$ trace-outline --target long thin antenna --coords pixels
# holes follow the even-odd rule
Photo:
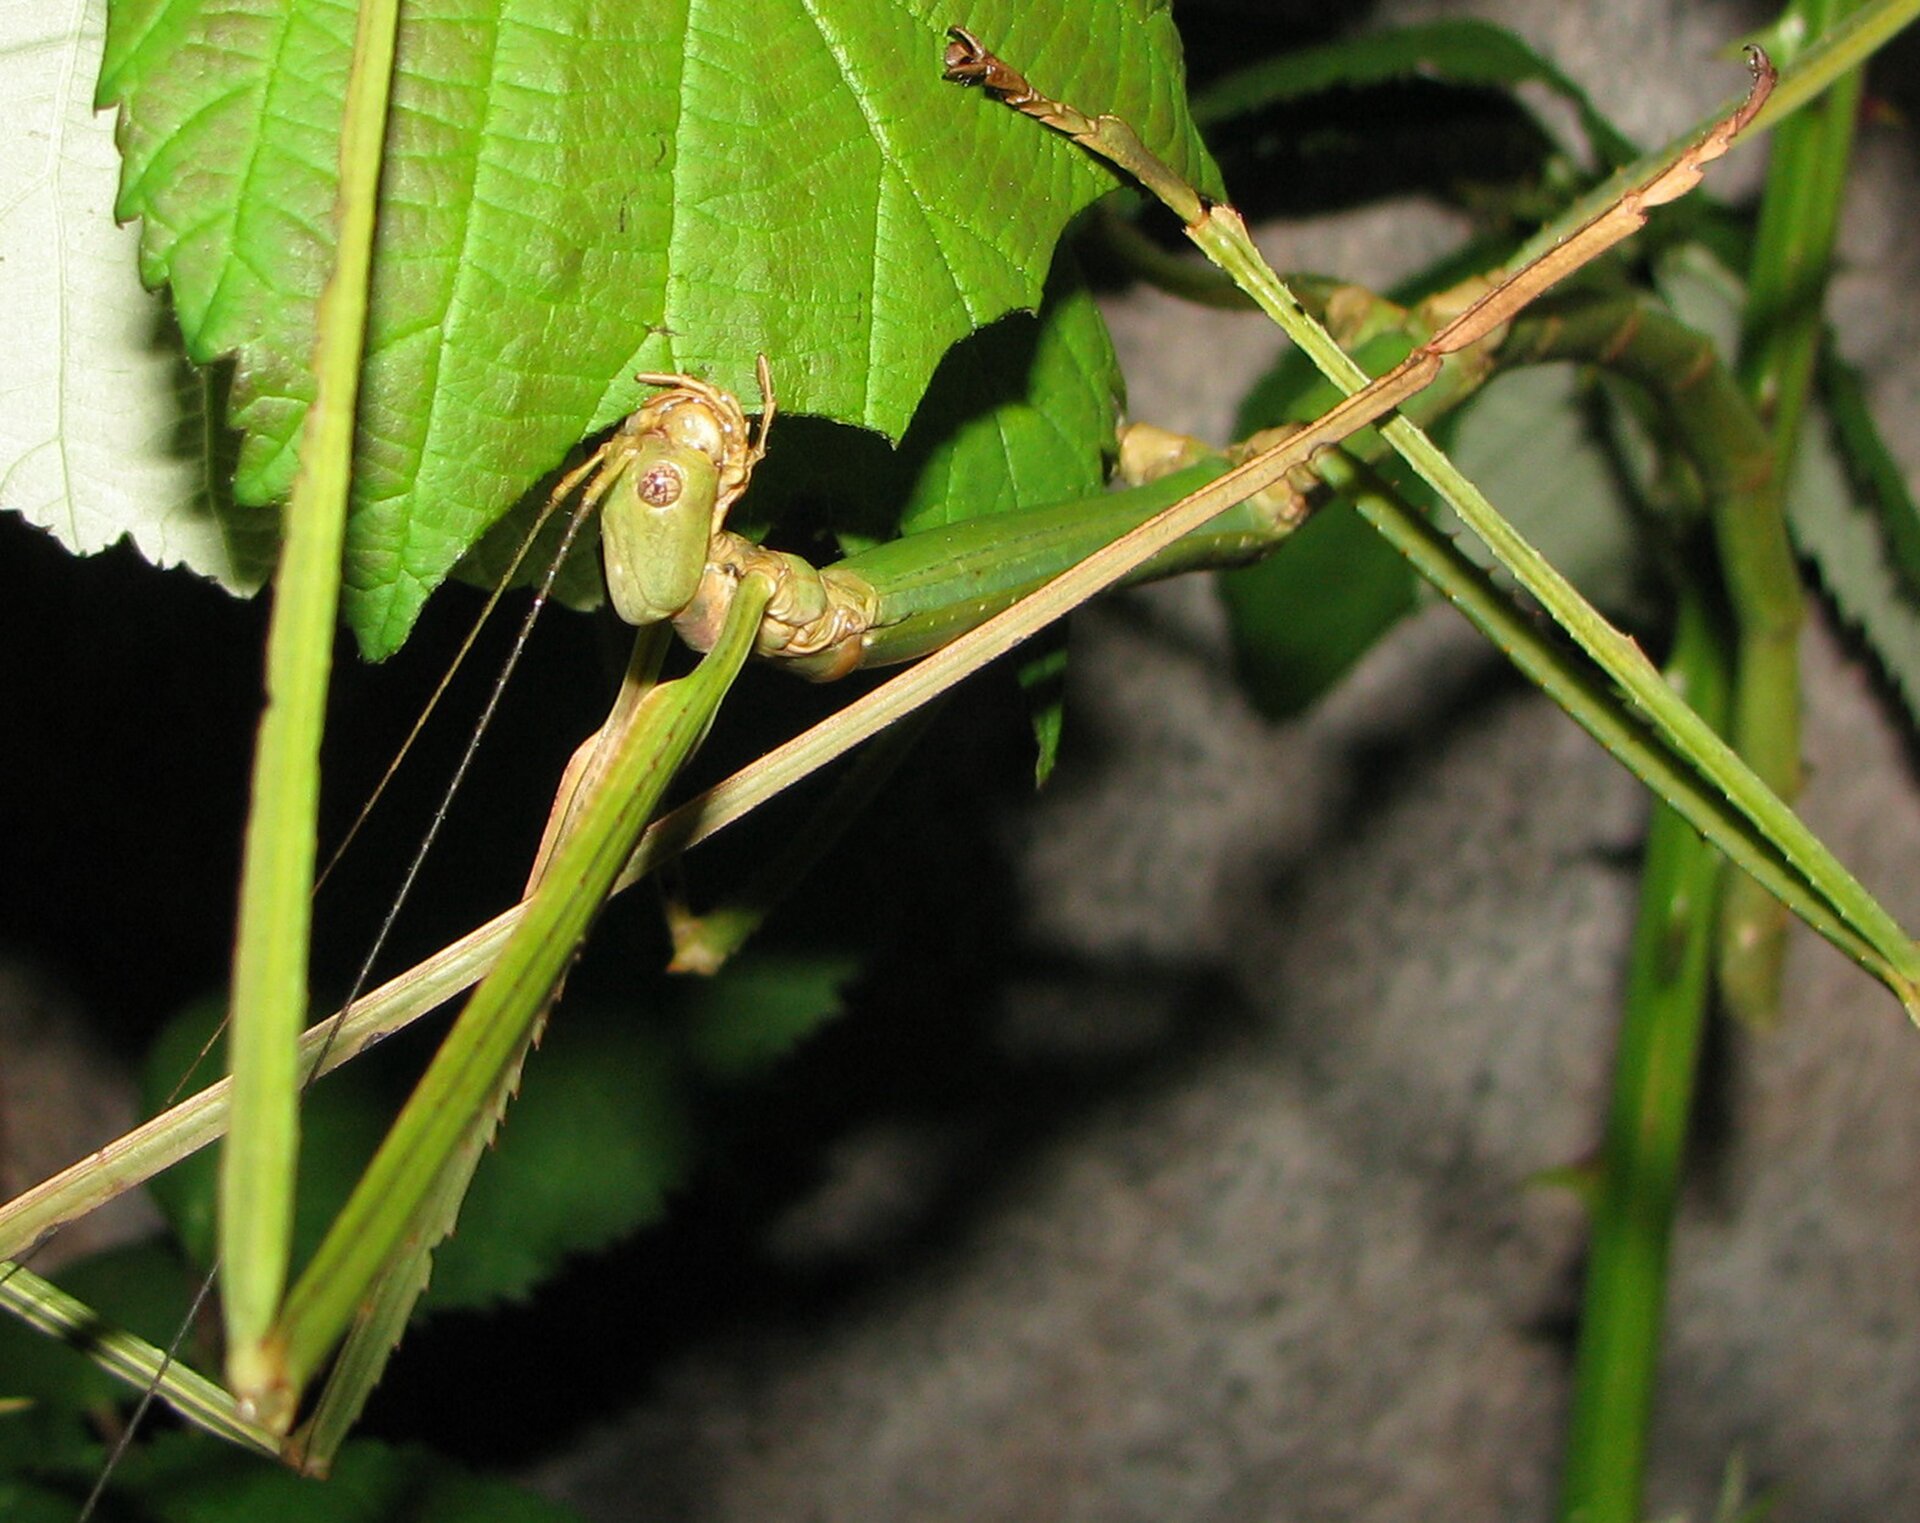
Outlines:
[[[302,1082],[302,1091],[311,1085],[323,1067],[339,1025],[361,995],[438,836],[551,592],[559,572],[598,496],[589,492],[572,515],[465,747],[366,954]],[[599,453],[562,480],[518,548],[507,573],[493,591],[449,668],[368,802],[328,864],[329,872],[367,817],[437,703],[543,527],[562,499],[600,459]],[[94,1515],[117,1468],[152,1405],[165,1371],[215,1286],[219,1267],[217,1259],[202,1279],[191,1304],[166,1350],[160,1370],[147,1386],[107,1456],[76,1522],[85,1523]]]
[[[547,603],[559,571],[597,499],[589,493],[569,519],[557,551],[545,573],[511,647],[431,819],[410,860],[367,953],[355,975],[346,998],[330,1024],[328,1035],[316,1052],[303,1087],[310,1084],[323,1066],[338,1025],[365,989],[371,973],[414,886],[426,858],[433,847],[527,645],[537,619]],[[575,473],[556,492],[563,493],[577,477]],[[551,505],[542,515],[543,520],[552,510]]]
[[[562,479],[519,543],[504,574],[496,582],[454,656],[380,778],[353,821],[315,878],[314,889],[316,893],[340,862],[384,794],[453,681],[559,503],[585,473],[599,463],[600,451]],[[577,522],[569,529],[543,582],[510,660],[516,659],[534,619],[548,596],[558,570],[577,534]]]

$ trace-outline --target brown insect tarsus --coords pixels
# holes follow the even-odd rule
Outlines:
[[[949,42],[944,55],[944,79],[964,85],[976,85],[1018,107],[1024,99],[1033,97],[1035,93],[1025,78],[988,49],[968,30],[956,25],[948,29]]]

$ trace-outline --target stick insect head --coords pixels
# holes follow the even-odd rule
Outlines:
[[[694,595],[706,563],[708,542],[723,527],[728,508],[744,491],[763,452],[774,405],[769,372],[763,355],[757,367],[765,406],[756,436],[734,396],[710,384],[684,375],[640,374],[639,381],[665,388],[627,419],[607,446],[586,496],[603,502],[601,533],[610,596],[622,617],[635,625],[657,623],[681,612]]]

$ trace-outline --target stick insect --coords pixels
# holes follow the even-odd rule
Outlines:
[[[432,1243],[444,1229],[553,992],[602,899],[1023,640],[1086,598],[1164,557],[1237,503],[1266,501],[1265,533],[1281,539],[1306,509],[1293,479],[1364,427],[1390,417],[1381,434],[1446,483],[1447,494],[1518,566],[1527,585],[1646,712],[1643,720],[1598,701],[1570,658],[1509,622],[1411,521],[1397,526],[1409,551],[1549,685],[1555,682],[1609,745],[1655,775],[1740,862],[1911,1002],[1917,969],[1912,946],[1790,816],[1767,805],[1728,752],[1694,724],[1632,649],[1533,561],[1406,419],[1423,392],[1503,331],[1546,288],[1642,225],[1648,210],[1685,193],[1761,112],[1774,78],[1760,56],[1745,101],[1510,276],[1494,282],[1379,380],[1361,375],[1254,258],[1232,208],[1204,202],[1154,160],[1124,124],[1049,100],[966,31],[954,29],[947,72],[1123,166],[1174,208],[1191,235],[1269,305],[1351,396],[1315,423],[1262,445],[1206,485],[1119,533],[1103,523],[1100,550],[1072,544],[1058,573],[1022,567],[993,596],[966,595],[976,626],[956,638],[944,608],[901,610],[893,582],[923,588],[927,561],[952,561],[952,539],[858,557],[822,572],[727,533],[720,522],[766,447],[771,385],[756,438],[735,399],[687,378],[651,376],[672,389],[566,483],[621,514],[605,537],[616,604],[649,626],[601,743],[567,780],[526,901],[309,1036],[302,1055],[317,1068],[338,1066],[433,999],[481,979],[446,1046],[349,1205],[263,1336],[237,1339],[232,1396],[168,1371],[164,1393],[196,1418],[316,1470],[324,1468],[406,1320]],[[700,739],[749,649],[781,654],[821,675],[927,652],[921,663],[741,776],[645,828],[669,779]],[[228,1101],[217,1085],[102,1157],[116,1189],[220,1132]],[[2,1247],[15,1254],[75,1212],[86,1188],[63,1176],[7,1209]],[[663,620],[710,653],[695,674],[668,685],[653,682]],[[78,1315],[21,1271],[6,1281],[15,1306],[52,1328]],[[128,1348],[122,1366],[152,1376],[164,1361]],[[1708,781],[1672,759],[1678,749]]]

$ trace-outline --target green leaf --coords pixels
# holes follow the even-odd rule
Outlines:
[[[747,1078],[764,1070],[841,1008],[840,990],[858,970],[855,959],[829,956],[781,956],[765,953],[737,959],[720,978],[681,984],[674,1003],[685,1028],[694,1068],[710,1079],[724,1081]]]
[[[561,1014],[523,1077],[521,1093],[506,1115],[494,1145],[480,1162],[462,1207],[456,1232],[436,1250],[422,1309],[477,1308],[524,1297],[567,1257],[606,1246],[661,1215],[668,1191],[681,1181],[692,1149],[684,1075],[663,1035],[623,1010],[618,1019],[594,1018],[593,1012],[570,1008]]]
[[[378,1072],[378,1060],[333,1074],[309,1087],[301,1102],[302,1141],[294,1208],[293,1258],[298,1263],[310,1255],[385,1131],[396,1102],[390,1075]],[[207,1047],[224,1011],[217,1002],[200,1002],[171,1020],[150,1048],[142,1073],[144,1103],[151,1113],[163,1110],[184,1076],[199,1070],[202,1081],[226,1070],[224,1035]],[[148,1186],[189,1256],[202,1265],[213,1263],[219,1149],[204,1149],[155,1177]]]
[[[1417,583],[1406,562],[1346,503],[1334,503],[1319,511],[1274,554],[1255,566],[1222,575],[1218,585],[1229,616],[1237,676],[1251,701],[1264,715],[1278,720],[1302,712],[1331,688],[1372,645],[1418,603]]]
[[[1367,86],[1405,77],[1437,78],[1460,84],[1501,87],[1539,82],[1573,105],[1590,140],[1608,169],[1617,169],[1637,159],[1638,149],[1598,111],[1583,90],[1513,32],[1481,20],[1459,18],[1360,36],[1267,59],[1218,80],[1193,102],[1195,119],[1207,125],[1272,104],[1343,87]]]
[[[904,534],[1096,494],[1107,480],[1124,383],[1105,320],[1072,253],[1063,247],[1037,313],[1011,315],[950,349],[893,460],[864,473],[869,485],[861,494],[865,532],[843,522],[840,542],[848,551],[869,547],[896,527]],[[1063,736],[1064,637],[1046,636],[1060,644],[1019,664],[1019,679],[1029,698],[1036,740],[1036,784],[1045,784]]]
[[[902,467],[912,472],[898,527],[902,534],[1092,494],[1106,482],[1123,382],[1104,318],[1070,255],[1057,263],[1038,316],[1016,313],[951,351],[901,447]]]
[[[70,1523],[74,1507],[73,1499],[51,1489],[22,1482],[0,1481],[0,1515],[15,1523]]]
[[[483,1158],[461,1217],[461,1231],[438,1250],[426,1305],[441,1309],[482,1306],[523,1297],[569,1254],[601,1247],[657,1214],[666,1190],[679,1179],[688,1153],[679,1067],[665,1041],[626,1021],[594,1021],[586,1011],[572,1011],[541,1054],[525,1094],[510,1114],[511,1144]],[[309,1259],[377,1146],[404,1094],[405,1074],[371,1072],[377,1062],[363,1062],[315,1083],[304,1096],[293,1249],[296,1264]],[[157,1177],[150,1187],[177,1234],[200,1263],[212,1261],[218,1152],[206,1149]],[[215,1013],[202,1006],[171,1023],[151,1051],[146,1069],[150,1101],[159,1101],[204,1041]],[[217,1047],[208,1061],[217,1068],[225,1059]]]
[[[113,117],[93,111],[90,94],[106,26],[106,0],[65,7],[11,6],[0,12],[0,137],[20,147],[0,164],[0,264],[7,272],[8,321],[0,330],[0,364],[9,379],[0,401],[0,506],[51,532],[74,554],[97,553],[129,535],[144,558],[161,567],[184,565],[236,591],[256,589],[271,562],[276,516],[256,510],[233,515],[225,480],[232,463],[224,432],[209,423],[219,409],[218,377],[192,372],[162,302],[139,285],[135,230],[119,226],[109,214],[120,164],[113,142]]]
[[[1904,471],[1887,448],[1870,409],[1860,372],[1840,358],[1828,343],[1819,366],[1819,384],[1827,402],[1842,460],[1861,501],[1874,506],[1886,537],[1888,559],[1898,575],[1908,601],[1920,601],[1920,511],[1907,489]]]
[[[1030,723],[1036,744],[1035,789],[1045,787],[1057,762],[1064,729],[1065,687],[1068,650],[1064,628],[1055,628],[1037,638],[1043,647],[1038,654],[1027,655],[1019,664],[1017,678],[1029,705]]]
[[[425,595],[492,520],[579,439],[632,409],[636,370],[688,370],[750,397],[755,353],[769,354],[783,406],[900,435],[943,350],[971,329],[1037,300],[1052,245],[1068,217],[1115,182],[1075,148],[939,77],[948,12],[923,0],[787,0],[698,12],[672,0],[500,0],[479,7],[423,0],[404,19],[385,178],[346,593],[347,617],[372,655],[398,645]],[[191,354],[237,358],[231,417],[245,431],[236,495],[254,503],[284,492],[307,398],[314,302],[330,261],[334,155],[352,12],[336,0],[122,0],[112,14],[100,98],[121,105],[126,168],[119,213],[143,218],[142,273],[169,282]],[[1176,166],[1210,184],[1211,170],[1184,111],[1176,37],[1159,0],[1078,0],[1046,11],[990,0],[965,20],[1047,88],[1126,115]]]
[[[603,1248],[662,1214],[669,1192],[681,1182],[696,1148],[689,1100],[703,1080],[735,1081],[763,1069],[840,1008],[839,989],[856,971],[852,959],[750,954],[733,962],[714,980],[674,981],[659,989],[656,1014],[567,1008],[557,1016],[525,1078],[495,1146],[480,1163],[460,1213],[458,1231],[437,1249],[423,1308],[481,1307],[524,1296],[569,1256]]]
[[[658,985],[655,1015],[568,1007],[556,1018],[504,1123],[504,1135],[480,1163],[453,1236],[438,1248],[423,1307],[434,1310],[477,1308],[523,1298],[569,1256],[596,1251],[659,1216],[696,1151],[687,1105],[698,1086],[752,1077],[840,1009],[839,989],[857,970],[852,958],[741,956],[719,978]],[[376,1054],[317,1082],[305,1095],[295,1217],[295,1262],[308,1260],[370,1157],[404,1092],[408,1075]],[[190,1252],[206,1263],[212,1251],[216,1151],[207,1149],[153,1180],[154,1195]],[[177,1017],[152,1047],[144,1071],[149,1105],[157,1108],[205,1044],[219,1011],[204,1004]],[[124,1297],[89,1279],[83,1288],[125,1322]],[[164,1343],[171,1332],[164,1309],[134,1323],[143,1335]],[[113,1388],[78,1361],[65,1359],[98,1395]],[[217,1044],[203,1062],[216,1073],[225,1059]],[[167,1284],[149,1270],[145,1283]]]
[[[1574,364],[1534,366],[1496,376],[1462,412],[1448,445],[1452,458],[1499,508],[1506,518],[1596,605],[1613,611],[1628,606],[1640,565],[1639,542],[1631,497],[1610,450],[1595,437],[1589,390]],[[1479,565],[1492,566],[1492,556],[1469,536],[1462,547]]]
[[[804,418],[777,421],[769,455],[756,471],[753,491],[734,512],[733,525],[748,533],[762,532],[796,502],[821,502],[843,554],[857,553],[905,533],[1096,494],[1106,484],[1123,382],[1105,321],[1069,248],[1061,248],[1036,312],[1014,312],[954,345],[941,361],[897,450],[870,431]]]
[[[1249,698],[1262,713],[1277,720],[1303,711],[1338,681],[1374,642],[1417,604],[1418,579],[1405,559],[1343,503],[1323,508],[1263,563],[1221,576],[1218,584],[1228,616],[1237,674]],[[1317,417],[1339,397],[1296,348],[1289,347],[1243,399],[1234,429],[1239,434]],[[1391,332],[1363,342],[1355,356],[1369,373],[1380,374],[1403,358],[1413,345],[1404,334]]]

